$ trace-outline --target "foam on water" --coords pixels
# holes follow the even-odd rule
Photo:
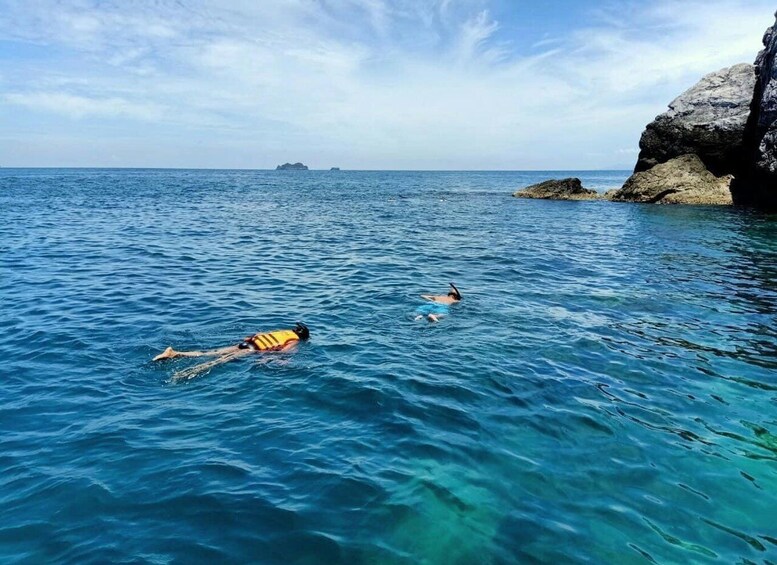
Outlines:
[[[1,169],[0,174],[0,355],[2,360],[0,398],[0,555],[3,561],[76,562],[92,561],[325,563],[694,562],[777,561],[777,420],[775,408],[777,385],[777,223],[773,217],[736,209],[511,199],[513,190],[556,174],[542,173],[307,172]],[[299,319],[311,327],[311,340],[292,354],[244,359],[222,366],[184,385],[170,384],[171,374],[197,362],[186,359],[154,364],[148,360],[168,345],[198,349],[231,344],[254,332],[289,326]],[[440,324],[417,323],[412,317],[422,292],[443,292],[454,280],[465,297]],[[586,185],[603,190],[620,185],[627,173],[580,173]]]

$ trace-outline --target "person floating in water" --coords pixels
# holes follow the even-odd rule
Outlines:
[[[449,283],[451,290],[445,295],[421,295],[421,297],[429,302],[417,308],[415,312],[417,315],[414,319],[419,320],[425,317],[432,322],[438,322],[441,317],[449,314],[449,306],[460,302],[462,298],[459,291],[453,283]]]
[[[287,351],[294,348],[299,342],[309,339],[309,328],[300,322],[292,329],[285,329],[256,334],[248,337],[238,345],[203,351],[177,351],[170,347],[152,359],[156,361],[181,357],[195,357],[212,356],[216,359],[173,374],[173,380],[187,380],[213,367],[255,352],[268,352]]]

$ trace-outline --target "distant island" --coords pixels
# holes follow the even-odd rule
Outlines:
[[[278,165],[275,170],[309,170],[307,166],[300,162],[292,164],[290,163],[286,163],[282,165]]]
[[[338,167],[334,167],[330,168],[330,171],[338,171],[342,170]]]

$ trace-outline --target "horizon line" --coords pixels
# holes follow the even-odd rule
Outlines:
[[[25,169],[58,169],[81,170],[186,170],[209,171],[253,171],[287,173],[324,172],[450,172],[575,172],[588,172],[607,171],[628,172],[633,171],[633,167],[627,168],[594,168],[590,169],[580,168],[519,169],[351,169],[339,168],[334,171],[330,168],[299,170],[280,170],[273,168],[245,168],[239,167],[235,168],[205,167],[157,167],[135,166],[114,166],[110,167],[102,166],[0,166],[0,170]]]

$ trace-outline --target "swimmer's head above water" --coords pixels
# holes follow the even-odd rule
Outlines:
[[[298,321],[292,331],[303,341],[309,339],[309,330],[307,326],[299,322]]]

